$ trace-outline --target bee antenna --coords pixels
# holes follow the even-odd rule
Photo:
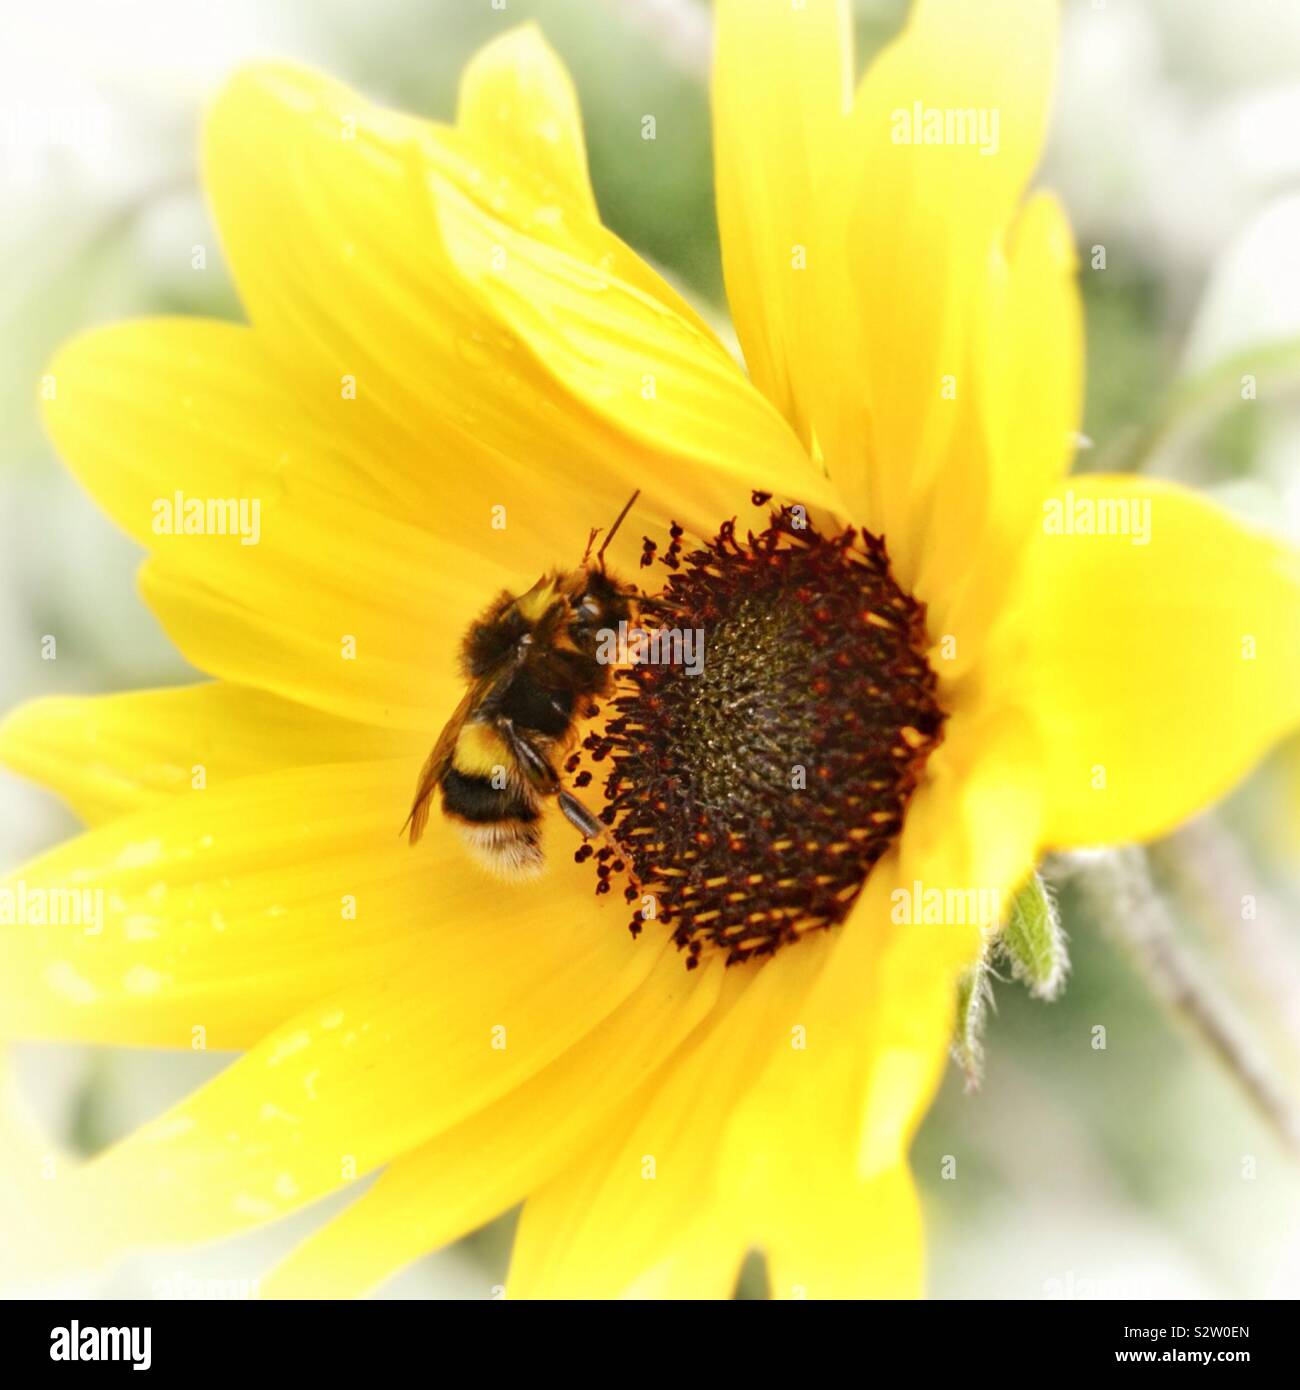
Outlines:
[[[596,538],[599,534],[599,528],[592,528],[590,532],[587,544],[580,562],[580,566],[586,566],[592,547]]]
[[[608,532],[596,556],[597,561],[604,570],[603,558],[605,551],[640,494],[640,489],[636,489],[625,505]],[[593,541],[596,533],[594,531],[592,535]],[[587,549],[590,550],[590,541]]]

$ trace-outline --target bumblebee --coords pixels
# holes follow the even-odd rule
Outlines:
[[[593,560],[588,559],[598,532],[593,530],[578,568],[545,574],[524,594],[502,593],[470,627],[463,642],[462,664],[469,688],[438,739],[421,772],[406,827],[413,846],[427,825],[435,792],[441,791],[443,813],[460,828],[472,853],[490,870],[504,878],[533,878],[542,871],[541,815],[545,799],[555,796],[559,809],[586,839],[604,834],[602,823],[563,784],[557,766],[574,741],[578,722],[592,715],[613,684],[614,667],[596,658],[601,632],[632,620],[638,597],[635,589],[622,584],[605,569],[604,553],[640,492],[629,499]]]

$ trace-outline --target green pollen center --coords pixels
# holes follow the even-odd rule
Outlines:
[[[755,801],[783,796],[790,790],[792,766],[806,766],[813,746],[811,722],[814,707],[808,700],[790,703],[790,693],[798,688],[797,673],[806,656],[801,646],[798,613],[788,596],[777,594],[745,598],[706,635],[702,673],[684,687],[680,718],[665,730],[670,758],[696,792],[700,804],[721,818],[744,813]]]

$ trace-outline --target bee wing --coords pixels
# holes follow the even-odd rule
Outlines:
[[[428,822],[434,793],[441,781],[453,756],[458,736],[467,719],[472,715],[481,718],[490,717],[490,711],[502,697],[520,668],[525,664],[531,645],[530,639],[519,643],[513,653],[471,686],[442,731],[420,774],[412,807],[403,830],[409,829],[409,842],[413,845],[419,840]]]
[[[430,814],[433,796],[443,777],[451,760],[459,733],[479,696],[481,686],[476,684],[469,689],[442,731],[433,749],[421,769],[411,810],[402,831],[409,829],[409,843],[413,845],[421,838]]]

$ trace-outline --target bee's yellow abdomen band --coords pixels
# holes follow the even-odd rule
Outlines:
[[[488,724],[471,722],[464,725],[459,733],[453,757],[453,766],[463,774],[490,778],[497,767],[509,768],[513,763],[502,737]]]

